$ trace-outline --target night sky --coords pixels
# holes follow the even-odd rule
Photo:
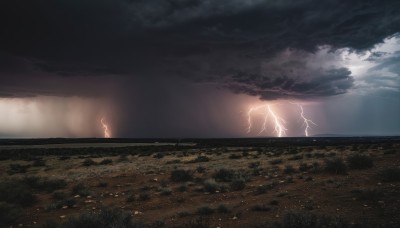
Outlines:
[[[102,117],[112,137],[244,137],[305,136],[306,123],[309,123],[308,135],[400,135],[400,0],[394,0],[145,0],[1,0],[0,6],[0,138],[33,137],[103,137]],[[282,125],[283,134],[279,136],[276,120]]]

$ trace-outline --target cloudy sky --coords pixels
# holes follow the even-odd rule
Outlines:
[[[330,134],[347,135],[400,135],[400,1],[396,0],[279,0],[40,0],[2,0],[0,6],[0,138],[17,137],[103,137],[102,117],[113,137],[240,137],[279,136],[279,130],[284,131],[282,136],[305,136],[308,123],[308,135]],[[303,122],[305,117],[313,122]]]

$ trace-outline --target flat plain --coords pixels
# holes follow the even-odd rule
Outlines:
[[[108,140],[94,139],[0,140],[0,227],[111,227],[111,223],[117,227],[400,227],[400,137],[359,137],[355,138],[217,139],[189,139],[183,140],[167,139],[112,139]]]

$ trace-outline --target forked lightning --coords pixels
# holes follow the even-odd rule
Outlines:
[[[102,127],[104,130],[104,138],[110,138],[111,136],[111,134],[110,134],[108,126],[105,122],[104,118],[101,118],[101,121]]]
[[[268,124],[268,120],[271,119],[270,123],[272,124],[274,131],[277,137],[281,137],[286,136],[286,132],[287,130],[285,126],[286,122],[276,111],[274,111],[270,104],[265,104],[253,107],[248,110],[247,115],[247,123],[248,121],[247,133],[251,133],[253,126],[253,114],[261,114],[263,117],[263,121],[260,128],[259,135],[266,131]],[[298,103],[294,103],[290,102],[290,104],[297,105],[300,109],[300,117],[303,121],[303,126],[305,126],[304,132],[306,137],[309,137],[310,124],[317,125],[313,121],[307,118],[304,113],[303,105]]]

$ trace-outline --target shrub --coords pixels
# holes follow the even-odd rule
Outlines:
[[[384,181],[391,182],[400,181],[400,167],[395,167],[391,168],[387,168],[378,173],[382,178]]]
[[[90,191],[88,187],[81,183],[80,183],[76,185],[72,188],[71,194],[74,195],[86,196],[90,195]]]
[[[309,165],[305,163],[301,163],[299,166],[299,171],[304,172],[305,172],[313,168],[313,166],[311,165]]]
[[[295,170],[293,166],[291,165],[286,165],[284,171],[285,174],[290,174],[295,172]]]
[[[230,184],[230,188],[232,191],[236,191],[243,190],[245,188],[246,182],[244,179],[240,178],[236,179],[234,179]]]
[[[71,218],[59,227],[62,228],[73,228],[77,227],[88,228],[92,227],[101,228],[115,227],[122,228],[135,228],[144,227],[144,224],[134,222],[131,218],[131,212],[125,211],[117,209],[102,208],[99,213],[85,213],[80,216],[75,218]]]
[[[343,160],[344,159],[338,158],[333,158],[329,159],[326,159],[325,162],[325,171],[326,171],[330,173],[337,174],[347,174],[347,167]]]
[[[357,199],[361,200],[378,201],[379,201],[384,194],[382,190],[378,189],[366,189],[364,190],[354,190],[350,192],[355,193],[356,193],[356,195]]]
[[[82,164],[84,166],[90,166],[98,164],[97,163],[91,159],[89,158],[88,158],[84,160]]]
[[[228,182],[232,180],[234,178],[235,174],[236,173],[232,170],[230,170],[222,168],[223,169],[219,169],[213,176],[216,180],[224,182]]]
[[[112,159],[104,159],[98,164],[103,165],[113,164],[112,163]]]
[[[34,176],[27,176],[29,177],[24,177],[21,181],[29,186],[34,189],[41,191],[53,192],[53,191],[65,188],[67,185],[66,181],[62,179],[52,179],[42,178]]]
[[[0,226],[3,227],[7,227],[7,225],[12,225],[12,224],[17,222],[17,220],[21,217],[22,213],[22,212],[21,208],[15,205],[3,202],[0,202]]]
[[[296,154],[298,155],[294,155],[288,158],[288,160],[299,160],[303,159],[303,155],[301,154]]]
[[[214,213],[215,211],[215,210],[207,206],[202,206],[204,207],[201,207],[197,209],[197,213],[201,215],[209,215]]]
[[[253,162],[249,163],[248,167],[252,169],[255,169],[259,167],[260,166],[260,162],[258,160],[257,162]]]
[[[12,181],[7,181],[0,183],[0,201],[1,201],[22,206],[30,206],[36,201],[36,197],[32,194],[30,187],[26,184],[18,180],[14,180]]]
[[[127,195],[129,196],[126,198],[126,202],[133,202],[135,199],[135,195],[131,193]]]
[[[175,182],[186,182],[192,180],[193,178],[192,172],[188,170],[178,169],[177,170],[173,170],[171,173],[170,179]]]
[[[264,205],[260,205],[258,204],[254,206],[250,209],[253,211],[269,211],[272,209],[269,207]]]
[[[196,169],[197,172],[200,173],[205,173],[206,169],[206,168],[202,166],[198,166]]]
[[[143,201],[149,200],[150,198],[150,193],[148,191],[144,191],[139,194],[139,199]]]
[[[26,165],[14,164],[10,164],[9,167],[9,169],[8,173],[11,174],[22,173],[26,173],[28,168],[30,167],[30,165]]]
[[[202,155],[198,156],[197,158],[190,161],[188,162],[191,163],[206,162],[210,161],[210,158],[206,156]]]
[[[67,160],[71,158],[70,156],[62,156],[58,158],[60,159],[58,160]]]
[[[317,216],[308,212],[300,211],[289,211],[284,215],[283,220],[283,227],[309,228],[314,228],[325,227],[336,228],[349,227],[349,225],[337,218],[324,216]]]
[[[129,161],[127,155],[125,154],[121,154],[118,159],[119,162],[125,162]],[[139,156],[143,156],[141,155],[145,156],[147,155],[147,156],[151,154],[142,153],[144,154],[140,154]]]
[[[107,187],[108,185],[108,183],[104,181],[100,181],[97,186],[100,187]]]
[[[37,167],[47,166],[46,165],[46,161],[41,159],[37,159],[39,160],[35,160],[33,164],[32,165],[32,166]]]
[[[282,159],[273,159],[275,160],[271,160],[270,163],[270,164],[274,165],[281,164],[282,163]]]
[[[231,159],[238,159],[242,158],[242,156],[238,154],[230,154],[228,158]]]
[[[161,191],[161,195],[165,196],[170,195],[171,195],[172,191],[170,188],[162,188]]]
[[[204,184],[204,191],[212,193],[217,192],[215,191],[219,190],[219,186],[217,182],[213,179],[209,179],[205,180],[203,184]]]
[[[365,169],[373,167],[373,161],[371,157],[366,155],[360,154],[352,154],[347,157],[347,161],[349,165],[349,168],[356,169]]]
[[[228,213],[229,211],[229,210],[224,204],[220,204],[217,208],[217,212],[220,213]]]
[[[160,159],[164,157],[164,154],[162,153],[157,153],[153,155],[153,159],[154,158]]]
[[[267,192],[267,191],[272,189],[278,184],[276,183],[278,182],[274,181],[272,182],[258,186],[256,190],[256,194],[263,194]]]
[[[187,184],[181,184],[177,189],[178,191],[183,192],[187,191],[188,187]]]
[[[183,227],[192,228],[209,228],[210,226],[209,221],[203,217],[200,217],[190,221],[190,222],[186,224],[185,223]]]
[[[177,159],[173,160],[171,160],[166,162],[166,164],[178,164],[182,162],[181,160]]]
[[[64,192],[56,191],[58,192],[54,192],[52,195],[53,199],[60,200],[62,200],[66,198],[66,196],[65,192]]]

